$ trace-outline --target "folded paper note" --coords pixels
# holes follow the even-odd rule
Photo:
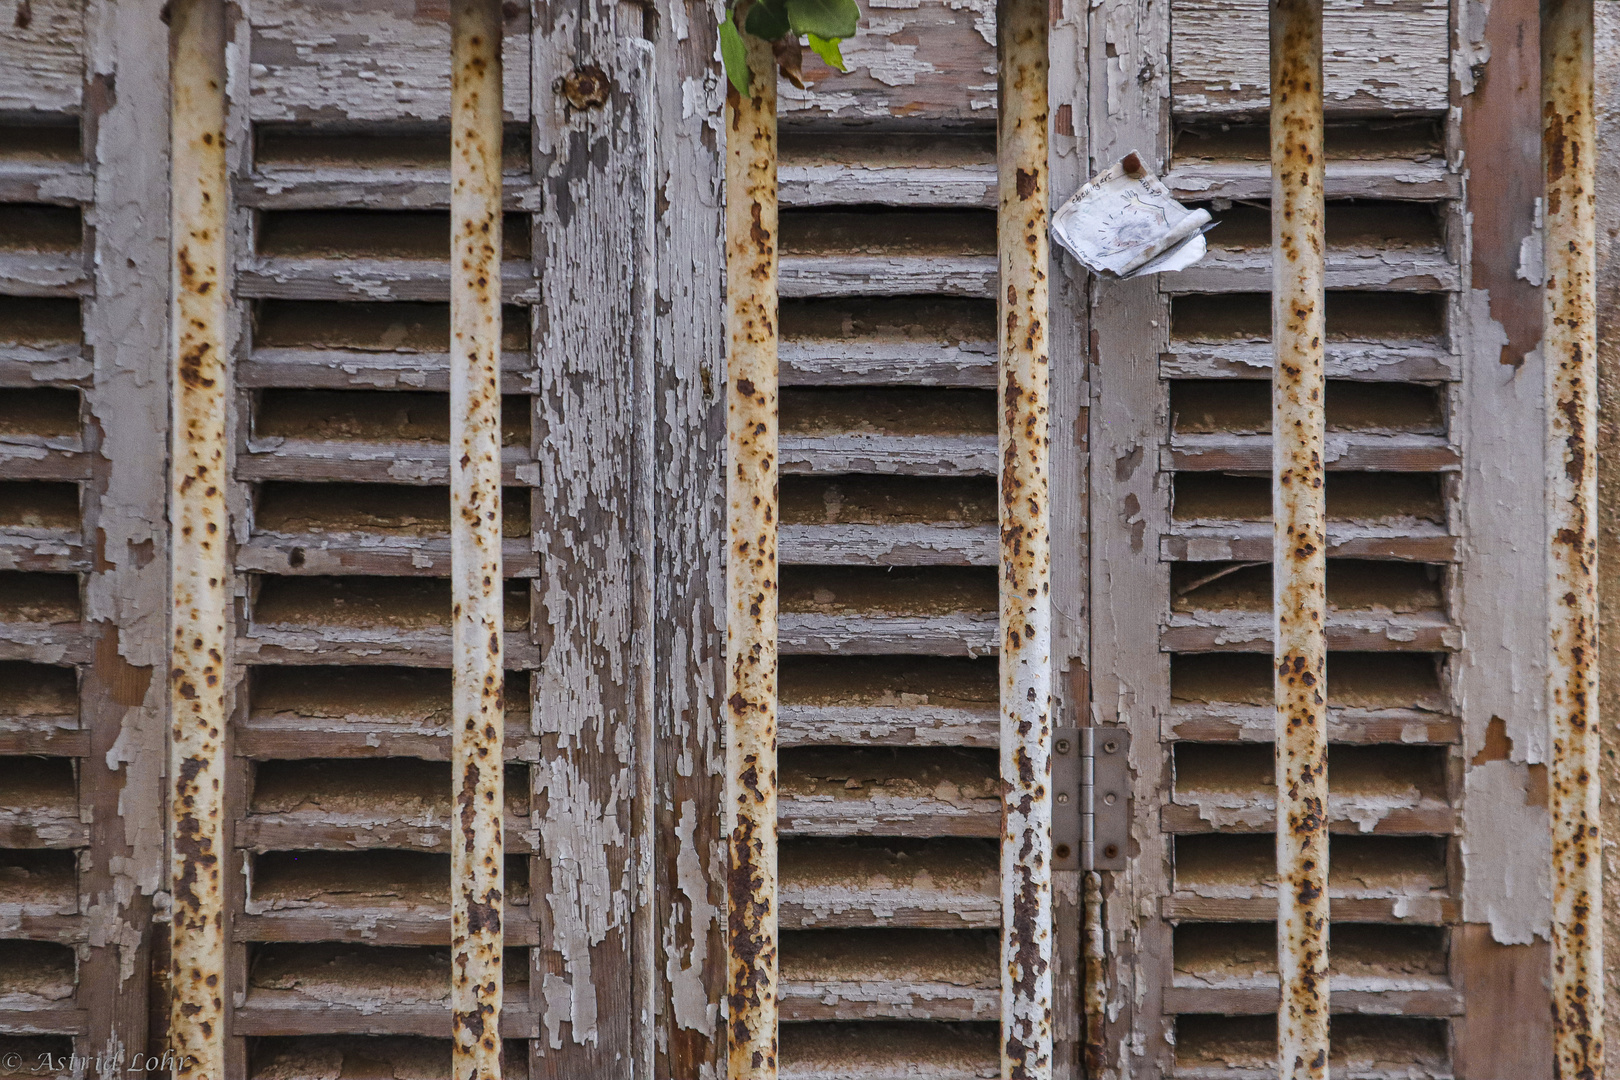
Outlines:
[[[1147,169],[1134,151],[1091,180],[1055,213],[1050,230],[1054,240],[1093,272],[1119,278],[1182,270],[1201,259],[1207,250],[1203,234],[1214,224],[1207,210],[1190,210],[1174,199],[1162,182]]]

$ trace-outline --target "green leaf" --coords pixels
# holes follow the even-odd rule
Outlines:
[[[855,36],[860,16],[860,10],[855,0],[783,0],[789,22],[794,33],[815,36],[825,40],[841,40]]]
[[[747,32],[765,41],[775,41],[784,37],[790,32],[790,24],[783,5],[783,0],[758,0],[749,11],[744,23]]]
[[[750,74],[747,63],[747,50],[729,11],[725,20],[720,24],[719,31],[722,60],[727,77],[740,96],[747,97],[750,91]]]
[[[825,39],[813,34],[807,34],[809,46],[826,64],[840,71],[848,71],[847,66],[841,54],[839,39]]]

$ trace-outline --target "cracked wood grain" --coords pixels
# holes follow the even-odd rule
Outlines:
[[[646,791],[649,658],[644,651],[651,620],[650,580],[644,569],[647,491],[642,430],[650,413],[651,52],[637,19],[625,26],[615,5],[588,2],[534,9],[533,97],[536,109],[533,169],[546,197],[533,234],[540,299],[533,318],[540,391],[535,404],[534,450],[541,469],[533,529],[542,559],[534,604],[541,665],[535,675],[533,713],[542,753],[533,781],[543,856],[535,860],[532,883],[543,935],[532,978],[540,1027],[531,1054],[531,1075],[569,1077],[633,1075],[646,1069],[650,1038],[645,977],[636,973],[635,933],[642,924]]]

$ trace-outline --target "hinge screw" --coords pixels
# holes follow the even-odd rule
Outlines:
[[[1055,751],[1059,754],[1067,754],[1070,749],[1070,744],[1068,739],[1058,739],[1055,745]]]
[[[1063,805],[1069,804],[1070,796],[1067,792],[1057,794],[1057,800],[1058,804]]]

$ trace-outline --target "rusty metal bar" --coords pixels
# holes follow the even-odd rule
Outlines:
[[[1084,1075],[1091,1078],[1101,1077],[1105,1065],[1106,981],[1106,946],[1103,915],[1103,901],[1100,872],[1088,871],[1083,874],[1083,933],[1084,967],[1083,971]]]
[[[452,0],[451,329],[451,522],[453,633],[452,759],[459,837],[451,844],[452,1022],[454,1075],[465,1080],[497,1080],[501,1075],[500,1024],[503,1000],[504,792],[504,705],[500,391],[502,204],[502,117],[501,6],[499,0]]]
[[[1597,383],[1595,173],[1596,141],[1593,93],[1593,0],[1542,0],[1541,77],[1545,195],[1543,353],[1546,371],[1549,647],[1547,691],[1552,748],[1549,772],[1553,878],[1552,981],[1556,1076],[1572,1080],[1598,1080],[1603,1076],[1604,991],[1598,692],[1597,591]]]
[[[172,442],[170,502],[173,633],[170,671],[171,739],[169,750],[172,924],[172,997],[170,1036],[178,1078],[225,1080],[225,951],[224,881],[226,845],[224,814],[226,706],[230,616],[226,427],[229,371],[226,364],[228,304],[225,21],[224,0],[175,0],[170,9],[171,46]]]
[[[778,249],[776,63],[770,45],[744,34],[752,86],[746,98],[728,85],[726,114],[727,400],[727,723],[726,823],[729,839],[728,888],[728,1031],[730,1080],[774,1080],[778,1070],[778,861],[777,850],[778,378],[777,275]]]
[[[1050,187],[1048,168],[1048,6],[1040,0],[998,0],[998,110],[999,387],[1000,511],[1000,768],[1005,790],[1001,858],[1002,941],[1001,1070],[1003,1078],[1050,1078],[1053,1070],[1053,950],[1051,740],[1051,653],[1052,645],[1049,475],[1048,242]]]
[[[1324,437],[1324,265],[1325,231],[1322,77],[1322,0],[1270,0],[1270,138],[1272,169],[1273,454],[1275,723],[1277,796],[1278,952],[1281,993],[1278,1017],[1278,1080],[1328,1076],[1328,880]]]

